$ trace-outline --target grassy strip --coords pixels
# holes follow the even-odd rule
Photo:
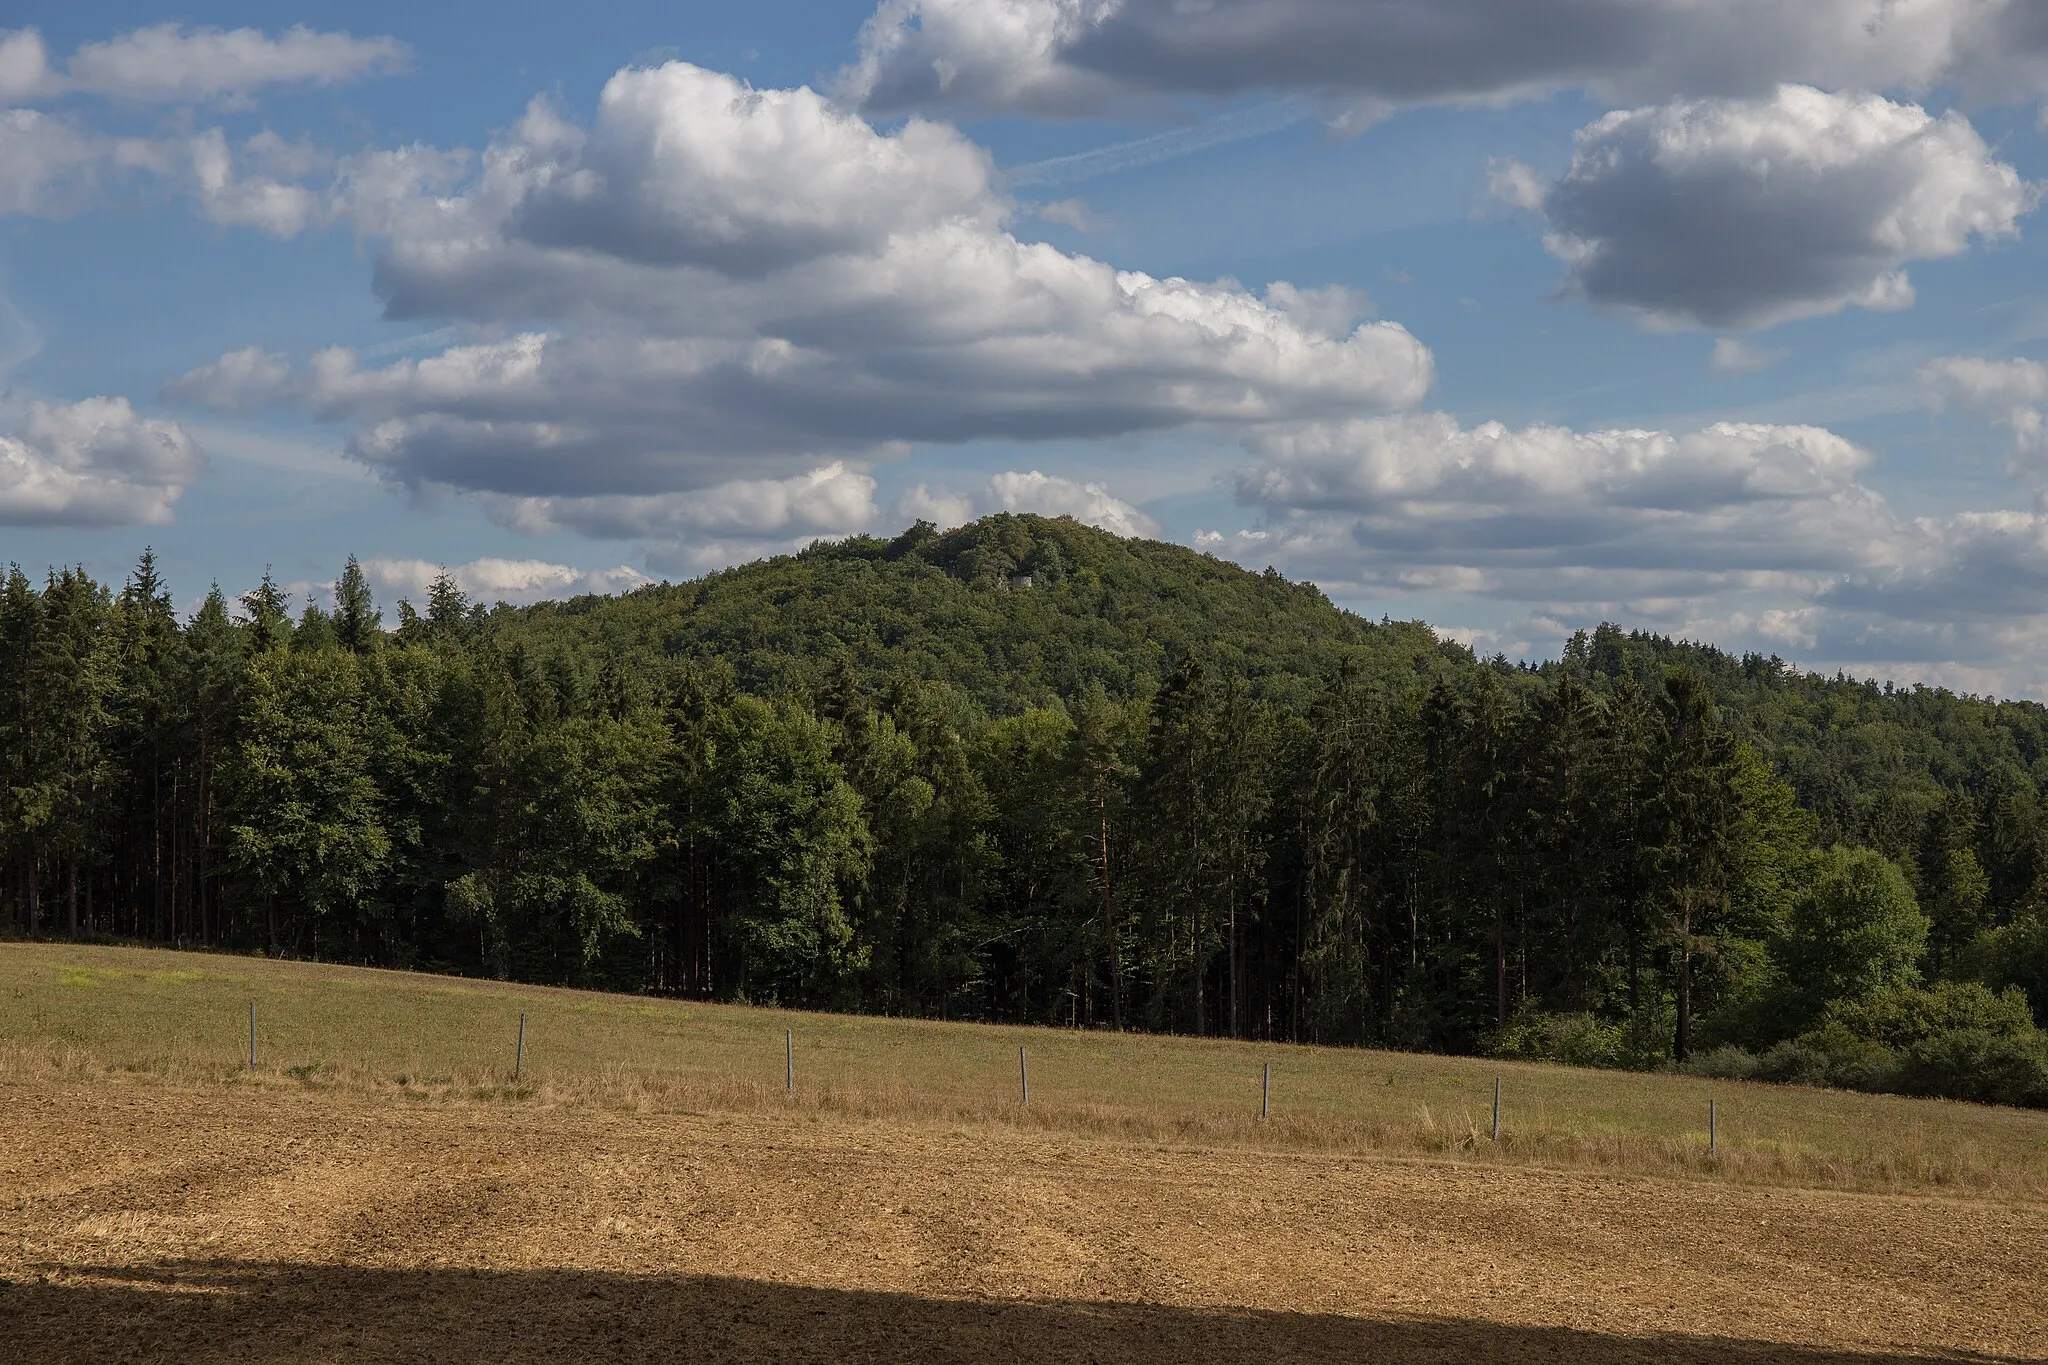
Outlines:
[[[1002,1126],[1116,1140],[1434,1157],[1843,1188],[2048,1198],[2048,1114],[1897,1097],[1411,1054],[802,1013],[619,996],[334,966],[125,948],[0,943],[0,1081],[132,1081],[353,1092],[407,1102],[594,1106],[643,1112],[787,1110],[810,1117]],[[1261,1066],[1273,1063],[1273,1116],[1259,1122]],[[784,1092],[784,1030],[795,1035],[797,1090]],[[1503,1083],[1503,1136],[1490,1138],[1494,1078]],[[1031,1103],[1019,1102],[1018,1047],[1030,1054]],[[257,1008],[257,1068],[247,1067],[247,1009]],[[513,1077],[517,1019],[527,1014],[525,1067]],[[1719,1104],[1719,1150],[1707,1152],[1708,1099]]]

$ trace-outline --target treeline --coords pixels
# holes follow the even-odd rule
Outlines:
[[[1375,629],[1256,574],[1224,587],[1328,612],[1330,634],[1171,650],[1154,672],[1001,698],[878,644],[869,619],[763,681],[722,651],[676,636],[683,586],[564,610],[481,609],[445,577],[389,628],[352,560],[325,611],[264,585],[231,604],[217,591],[184,620],[147,554],[118,592],[72,568],[33,582],[16,568],[0,590],[0,917],[16,934],[119,937],[701,997],[893,1013],[1551,1057],[2048,1104],[2048,1050],[2032,1011],[2048,1004],[2048,829],[2037,786],[2039,710],[1873,688],[1604,628],[1540,670],[1481,660],[1409,628]],[[1099,616],[1105,592],[1127,613],[1200,612],[1199,593],[1138,598],[1092,531],[996,518],[973,560],[939,538],[829,546],[760,568],[760,575],[859,572],[943,613],[965,594],[997,622]],[[1023,587],[1012,550],[1020,523],[1031,546],[1065,545],[1063,564]],[[1040,624],[1035,639],[985,644],[1052,657],[1072,645]],[[619,622],[669,621],[661,644]]]

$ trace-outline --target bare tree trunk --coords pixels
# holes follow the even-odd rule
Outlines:
[[[1682,1064],[1689,1058],[1691,1047],[1691,996],[1693,949],[1691,928],[1693,916],[1692,898],[1689,893],[1681,896],[1680,959],[1677,977],[1677,1013],[1674,1043],[1674,1059]]]
[[[1504,1027],[1508,1017],[1508,999],[1509,995],[1507,961],[1505,946],[1505,917],[1503,908],[1496,891],[1493,940],[1496,974],[1496,1002],[1497,1024]]]
[[[165,935],[165,913],[164,898],[161,777],[160,765],[153,762],[151,793],[151,884],[151,938],[161,942]]]
[[[1241,1038],[1240,1001],[1240,968],[1237,923],[1237,878],[1233,869],[1229,890],[1228,917],[1229,947],[1228,951],[1229,993],[1229,1036],[1233,1039]]]
[[[1114,917],[1110,873],[1109,838],[1107,827],[1107,792],[1098,786],[1098,803],[1100,842],[1100,870],[1103,898],[1104,925],[1111,965],[1111,1010],[1113,1027],[1120,1033],[1123,1029],[1123,987],[1120,950]]]

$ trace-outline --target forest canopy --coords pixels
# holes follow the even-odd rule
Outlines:
[[[1603,625],[1540,666],[1478,657],[1419,623],[1373,622],[1333,606],[1314,586],[1062,520],[1003,514],[954,530],[841,540],[682,583],[522,608],[471,603],[445,574],[421,603],[378,604],[352,559],[326,608],[289,602],[273,582],[182,616],[150,553],[118,588],[71,567],[0,583],[0,922],[14,935],[141,939],[624,990],[866,1011],[1541,1057],[2048,1105],[2048,708],[1800,671],[1780,661]]]

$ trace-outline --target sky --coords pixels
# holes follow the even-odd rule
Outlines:
[[[884,0],[590,6],[15,3],[0,27],[0,563],[81,565],[114,582],[152,545],[183,604],[274,578],[319,596],[354,553],[388,608],[447,569],[475,597],[516,602],[679,579],[826,538],[1014,510],[1075,517],[1306,579],[1370,617],[1419,618],[1484,652],[1540,659],[1603,619],[1857,675],[2039,699],[2048,692],[2048,240],[2036,218],[2048,174],[2048,8],[2033,0]]]

